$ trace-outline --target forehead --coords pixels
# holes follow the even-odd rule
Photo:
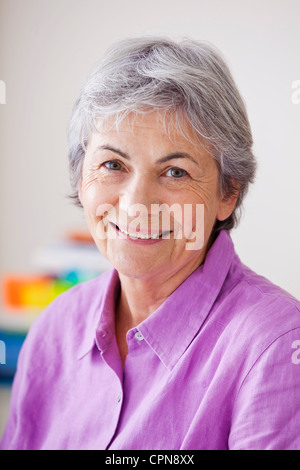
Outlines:
[[[196,152],[202,149],[209,147],[197,137],[192,127],[186,118],[172,114],[163,113],[158,111],[152,111],[145,113],[131,113],[124,117],[120,121],[115,117],[111,117],[103,121],[99,120],[96,132],[91,135],[89,142],[91,147],[108,139],[119,142],[126,146],[137,145],[141,145],[149,150],[153,147],[157,148],[158,144],[161,147],[185,150]]]

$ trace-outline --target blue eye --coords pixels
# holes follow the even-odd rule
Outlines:
[[[185,170],[176,167],[172,167],[174,168],[169,169],[166,174],[169,176],[171,176],[174,178],[180,178],[188,174],[187,173]],[[168,174],[169,172],[169,175]]]
[[[120,162],[116,161],[109,161],[104,163],[104,166],[110,170],[121,170],[122,168],[122,164],[121,166]]]

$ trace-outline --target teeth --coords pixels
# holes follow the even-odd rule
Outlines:
[[[158,239],[160,236],[160,234],[149,235],[138,233],[131,233],[124,230],[119,227],[118,226],[119,231],[127,235],[128,235],[133,238],[148,239]]]

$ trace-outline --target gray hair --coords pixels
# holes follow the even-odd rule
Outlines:
[[[85,83],[75,104],[68,128],[70,179],[74,193],[70,196],[76,204],[81,206],[78,195],[78,186],[82,171],[82,167],[86,149],[91,133],[97,129],[97,122],[113,117],[116,125],[128,114],[159,110],[166,115],[175,117],[178,131],[184,133],[180,123],[180,117],[184,117],[191,125],[199,143],[207,145],[218,166],[219,174],[219,190],[222,197],[231,197],[239,193],[234,212],[225,221],[217,221],[213,230],[230,229],[237,225],[239,219],[241,205],[250,183],[254,180],[256,165],[252,150],[253,140],[245,106],[226,63],[219,52],[211,44],[188,39],[176,42],[167,38],[143,36],[145,37],[124,39],[113,45],[93,70]]]

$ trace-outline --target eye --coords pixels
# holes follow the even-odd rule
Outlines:
[[[112,170],[121,170],[123,168],[120,162],[115,160],[111,161],[108,161],[103,164],[107,169]]]
[[[171,167],[166,173],[167,176],[171,176],[171,177],[179,179],[180,178],[187,175],[187,172],[184,170],[180,168],[175,167]]]

